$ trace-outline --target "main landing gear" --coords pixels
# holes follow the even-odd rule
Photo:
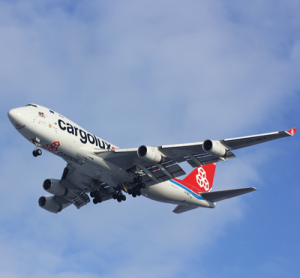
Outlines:
[[[126,196],[121,193],[121,191],[117,192],[119,193],[114,193],[112,196],[114,200],[115,198],[118,202],[125,201],[126,200]]]
[[[35,144],[35,150],[33,152],[33,156],[36,157],[42,155],[42,150],[37,148],[40,146],[40,139],[36,137],[37,138],[31,139],[31,142]]]
[[[141,194],[141,189],[144,188],[142,189],[146,188],[146,184],[143,182],[142,182],[143,180],[141,176],[137,176],[139,177],[134,178],[133,183],[134,185],[131,189],[130,187],[127,191],[129,195],[130,194],[135,198],[136,196],[140,196]]]
[[[92,191],[90,194],[91,197],[94,198],[93,201],[94,204],[97,204],[102,202],[102,198],[100,197],[100,193],[97,189],[96,191]]]
[[[143,182],[143,178],[141,176],[137,176],[139,177],[134,178],[133,182],[129,184],[124,183],[115,188],[116,192],[112,194],[112,198],[118,201],[119,202],[125,201],[127,196],[123,195],[122,190],[127,191],[127,193],[133,196],[133,197],[140,196],[141,196],[141,190],[142,188],[146,188],[146,184]],[[100,190],[95,190],[91,192],[90,191],[90,195],[93,199],[93,204],[101,203],[102,201],[101,195],[99,191]],[[122,188],[123,185],[123,190]],[[132,188],[127,188],[130,187]]]
[[[101,195],[99,191],[97,190],[90,192],[90,195],[93,199],[93,203],[96,204],[101,203],[102,201]],[[119,202],[125,201],[126,200],[126,196],[121,193],[123,192],[119,191],[115,193],[113,193],[112,197],[114,198],[112,199],[116,199]]]

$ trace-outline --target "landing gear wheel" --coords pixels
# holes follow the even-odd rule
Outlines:
[[[40,139],[36,137],[35,138],[30,140],[35,146],[35,150],[33,152],[33,156],[36,157],[42,154],[42,150],[38,149],[39,146],[41,146],[40,143]]]
[[[122,201],[122,197],[118,196],[117,199],[118,202],[121,202]]]
[[[124,195],[122,195],[122,200],[125,201],[126,200],[126,196]]]
[[[138,191],[137,194],[137,196],[141,196],[141,191]]]
[[[93,199],[95,197],[95,193],[93,192],[91,192],[90,195]]]
[[[33,151],[33,156],[36,157],[42,154],[42,150],[41,149],[37,149]]]
[[[130,187],[127,191],[128,194],[132,194],[132,189]]]
[[[95,204],[103,202],[101,201],[103,200],[99,197],[95,197],[93,200],[94,205]]]
[[[115,193],[112,195],[113,199],[117,199],[117,194]]]
[[[136,193],[132,193],[132,197],[136,198],[134,197],[136,197]]]

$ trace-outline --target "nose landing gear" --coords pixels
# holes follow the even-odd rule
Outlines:
[[[36,157],[42,155],[42,150],[37,148],[40,146],[40,139],[36,137],[37,138],[31,139],[31,141],[35,146],[35,150],[33,152],[33,156]]]
[[[42,155],[42,150],[41,149],[37,149],[33,151],[33,156],[36,157],[40,155]]]

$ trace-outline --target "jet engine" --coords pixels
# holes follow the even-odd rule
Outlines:
[[[211,154],[215,156],[222,157],[224,157],[225,156],[227,151],[225,147],[220,143],[220,141],[207,140],[203,143],[202,147],[204,151]]]
[[[53,213],[57,213],[61,211],[63,209],[61,204],[57,203],[55,200],[55,196],[43,196],[39,198],[38,202],[40,207],[48,211]]]
[[[158,149],[154,147],[150,147],[148,146],[143,145],[139,147],[137,153],[139,157],[149,162],[157,163],[161,163],[164,162],[164,158],[161,153],[157,150]]]
[[[59,180],[53,179],[46,179],[43,184],[43,188],[48,192],[55,195],[60,196],[66,196],[68,194],[68,190],[64,187],[61,184]]]

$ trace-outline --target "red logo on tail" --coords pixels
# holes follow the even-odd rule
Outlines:
[[[212,188],[214,177],[216,166],[216,164],[212,163],[214,164],[210,164],[199,167],[193,170],[183,181],[188,184],[190,189],[197,193],[202,192],[209,192]]]
[[[206,177],[206,172],[203,168],[199,167],[198,170],[198,174],[196,175],[196,179],[199,186],[204,188],[206,190],[204,191],[209,191],[210,187],[209,189],[209,183]]]

